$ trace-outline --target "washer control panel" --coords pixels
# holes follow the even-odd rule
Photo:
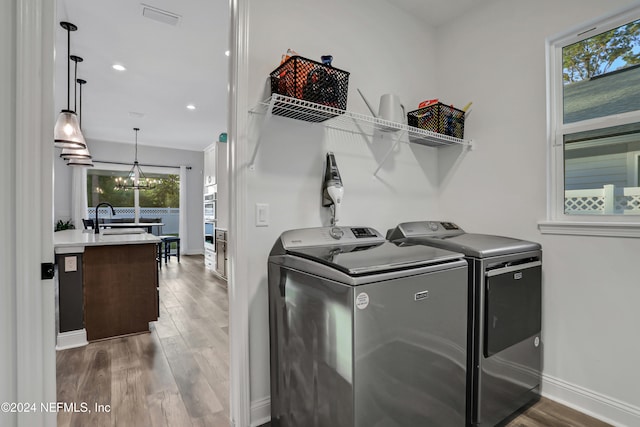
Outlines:
[[[284,247],[286,249],[340,245],[348,245],[377,244],[385,241],[384,237],[376,230],[372,228],[359,226],[353,227],[339,226],[341,227],[325,227],[300,229],[285,231],[281,236],[281,240]]]

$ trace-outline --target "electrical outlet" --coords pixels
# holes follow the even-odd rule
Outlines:
[[[269,224],[269,205],[262,203],[256,203],[255,208],[256,218],[255,225],[258,227],[267,227]]]
[[[77,256],[67,256],[65,257],[64,258],[64,271],[67,272],[73,272],[77,271]]]

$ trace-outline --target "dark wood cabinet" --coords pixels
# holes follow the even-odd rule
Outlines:
[[[86,247],[83,259],[84,280],[83,286],[85,326],[88,341],[148,331],[149,323],[158,319],[158,275],[156,258],[157,254],[156,243],[152,244],[141,244]]]

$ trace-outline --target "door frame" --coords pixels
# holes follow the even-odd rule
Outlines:
[[[228,123],[228,147],[229,217],[229,231],[230,237],[228,245],[229,261],[228,287],[229,295],[230,385],[230,417],[232,427],[250,427],[251,420],[249,341],[249,323],[248,264],[247,195],[246,166],[249,158],[247,133],[248,125],[248,13],[249,4],[248,0],[230,0],[230,20],[229,41],[231,54],[229,60]]]
[[[55,299],[54,280],[41,280],[41,263],[52,263],[54,258],[53,235],[53,137],[54,118],[53,85],[55,3],[47,0],[15,0],[16,11],[15,22],[15,83],[15,244],[16,278],[15,282],[16,360],[16,402],[56,402],[55,329]],[[18,413],[15,421],[18,426],[37,425],[56,426],[56,414],[37,411],[33,413]]]
[[[55,326],[55,298],[53,280],[40,280],[40,263],[53,261],[53,146],[50,133],[54,126],[54,53],[56,2],[45,0],[14,0],[16,4],[16,170],[15,178],[16,204],[16,351],[16,401],[56,402]],[[230,411],[231,425],[235,427],[248,427],[250,423],[250,400],[248,304],[246,257],[247,250],[246,227],[246,180],[248,103],[247,99],[248,77],[248,0],[230,0],[230,44],[228,114],[229,141],[230,225],[231,238],[229,244],[230,260],[229,283],[230,321]],[[18,414],[17,425],[56,426],[56,413],[33,414]]]

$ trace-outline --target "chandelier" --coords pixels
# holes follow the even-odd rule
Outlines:
[[[133,165],[126,177],[115,177],[115,188],[119,190],[127,190],[131,189],[138,190],[154,189],[156,185],[156,180],[147,178],[141,170],[137,157],[138,146],[137,141],[137,135],[140,128],[134,128],[135,134],[135,156]]]

